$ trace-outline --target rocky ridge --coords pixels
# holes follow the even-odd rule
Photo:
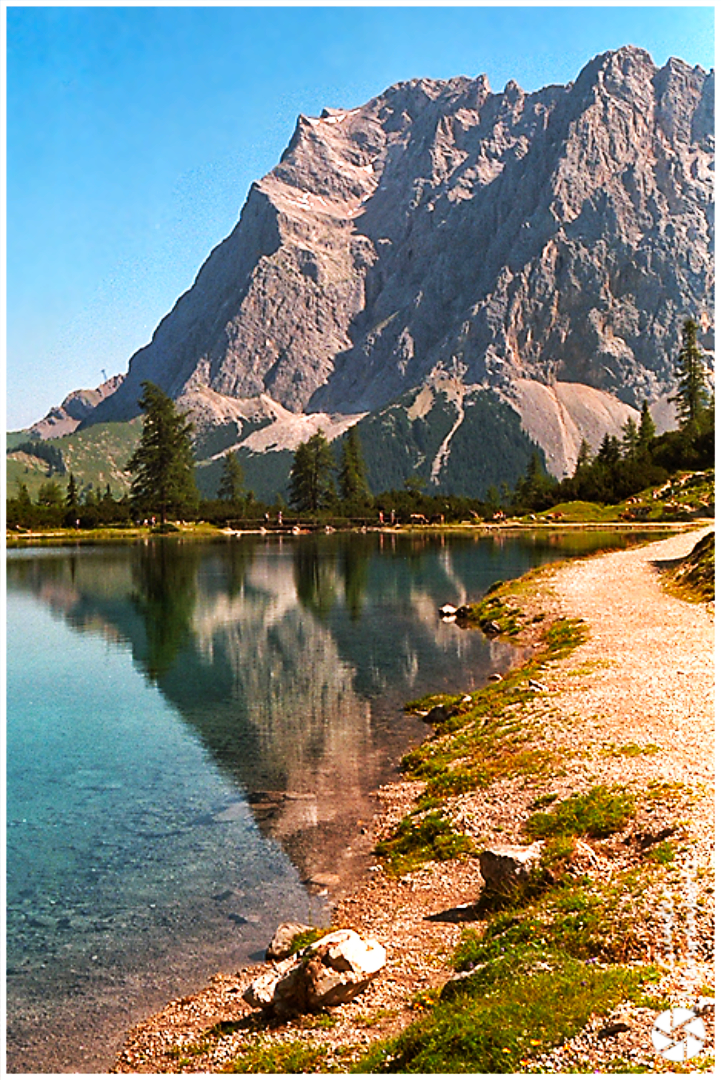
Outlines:
[[[86,419],[90,417],[97,406],[107,397],[114,393],[121,385],[124,377],[116,374],[95,389],[82,389],[71,392],[63,401],[60,406],[54,407],[44,418],[33,425],[29,430],[32,435],[42,439],[61,437],[71,433]]]
[[[136,353],[122,382],[79,422],[126,419],[136,414],[141,381],[150,378],[199,417],[201,431],[232,420],[226,445],[263,454],[248,441],[248,413],[282,407],[283,446],[300,439],[287,412],[338,433],[367,413],[376,413],[412,390],[427,387],[443,405],[449,379],[461,386],[460,406],[468,394],[489,393],[512,409],[505,424],[521,428],[545,450],[550,470],[559,475],[570,468],[583,436],[597,442],[599,409],[607,430],[617,431],[643,400],[664,403],[670,389],[682,320],[691,315],[700,324],[702,346],[712,348],[713,75],[673,58],[659,69],[645,50],[629,46],[593,58],[572,83],[526,93],[513,81],[494,95],[485,76],[444,80],[417,79],[397,84],[359,108],[301,117],[279,165],[252,187],[237,226],[206,260],[193,285],[158,326],[149,345]],[[457,409],[418,468],[442,489],[465,417]]]

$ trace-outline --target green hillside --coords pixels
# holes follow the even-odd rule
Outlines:
[[[42,448],[55,448],[62,456],[64,471],[52,467],[40,454],[43,450],[34,453],[16,449],[24,444],[35,442],[28,432],[12,432],[7,435],[7,487],[9,496],[16,494],[19,483],[25,483],[34,500],[42,483],[50,476],[64,486],[70,473],[74,474],[81,492],[92,486],[103,491],[109,483],[114,496],[128,491],[130,479],[124,468],[137,443],[142,429],[142,418],[125,422],[111,422],[98,424],[63,437],[45,440]]]
[[[288,480],[293,461],[293,453],[289,451],[268,451],[263,454],[253,453],[241,448],[237,453],[243,468],[246,489],[252,491],[259,500],[273,504],[279,496],[285,502],[288,497]],[[213,461],[201,463],[196,471],[196,481],[202,496],[208,498],[216,498],[222,467],[222,457]]]
[[[435,485],[431,483],[431,468],[444,440],[457,422],[457,408],[440,392],[425,415],[412,418],[408,414],[418,393],[414,390],[392,405],[363,419],[358,427],[372,492],[403,488],[404,481],[414,473],[426,481],[428,491],[484,497],[489,486],[513,482],[524,470],[535,446],[523,431],[515,411],[484,390],[464,399],[464,422],[450,442],[450,453]],[[26,431],[10,433],[7,438],[8,494],[15,495],[18,483],[25,483],[34,500],[42,483],[51,476],[64,486],[71,471],[82,493],[91,487],[104,491],[107,483],[116,497],[129,489],[129,477],[124,470],[142,431],[142,417],[130,421],[97,424],[60,438],[38,441]],[[242,449],[238,453],[244,469],[246,486],[260,499],[270,502],[287,497],[287,485],[294,454],[287,450],[258,454]],[[196,444],[198,487],[204,497],[215,498],[223,460],[209,458],[238,443],[238,424],[230,423],[201,434]],[[33,443],[35,452],[28,452],[27,443]]]
[[[425,415],[411,419],[409,412],[418,392],[412,390],[395,403],[363,419],[357,426],[367,467],[370,486],[374,493],[403,487],[404,481],[414,473],[425,480],[429,492],[451,493],[483,498],[491,485],[513,484],[524,471],[534,450],[543,458],[543,453],[522,429],[518,414],[489,391],[479,391],[464,398],[464,421],[451,439],[448,457],[440,471],[436,485],[431,484],[431,469],[444,440],[458,419],[457,408],[441,393],[437,394],[432,406]]]

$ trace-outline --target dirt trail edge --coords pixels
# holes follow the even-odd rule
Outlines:
[[[540,628],[561,617],[584,620],[588,638],[568,656],[543,666],[543,689],[523,711],[528,746],[546,762],[543,768],[506,775],[485,788],[449,797],[442,813],[479,846],[527,842],[522,829],[538,796],[561,800],[597,785],[622,785],[637,797],[638,814],[626,832],[587,848],[591,878],[612,883],[666,833],[675,847],[675,856],[651,893],[628,902],[639,904],[634,930],[638,960],[656,963],[662,970],[661,990],[672,1005],[688,1005],[711,992],[713,977],[714,632],[712,604],[690,603],[664,591],[660,571],[664,563],[686,555],[709,527],[640,547],[545,567],[520,589],[518,600],[539,643]],[[379,864],[335,908],[333,923],[375,936],[388,949],[388,965],[360,998],[325,1015],[270,1024],[240,1000],[251,978],[271,965],[216,976],[204,990],[171,1004],[130,1032],[114,1071],[141,1073],[219,1072],[256,1047],[323,1046],[314,1066],[287,1071],[345,1072],[373,1041],[394,1035],[420,1015],[433,991],[451,977],[449,956],[467,926],[483,929],[483,917],[473,910],[483,883],[476,858],[429,864],[398,877],[390,877]],[[620,1059],[633,1064],[633,1071],[696,1071],[693,1060],[682,1066],[662,1059],[651,1044],[654,1010],[624,1005],[610,1038],[609,1018],[594,1017],[574,1040],[526,1063],[528,1072],[617,1071],[612,1064]],[[381,806],[369,847],[411,809],[425,782],[400,780],[380,790]],[[274,1071],[260,1057],[255,1072]],[[712,1016],[703,1014],[711,1045]]]

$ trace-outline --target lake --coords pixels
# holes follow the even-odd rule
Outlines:
[[[439,605],[478,600],[491,583],[576,551],[626,543],[624,534],[579,533],[419,536],[387,534],[237,538],[205,543],[163,538],[129,544],[22,549],[7,553],[7,958],[7,1059],[10,1072],[103,1072],[111,1066],[128,1027],[167,1001],[196,989],[217,970],[232,971],[260,958],[278,923],[287,919],[324,923],[334,897],[352,882],[368,860],[359,838],[377,805],[373,792],[395,775],[400,755],[427,732],[419,720],[403,713],[403,702],[431,691],[472,689],[512,663],[515,647],[439,620]]]

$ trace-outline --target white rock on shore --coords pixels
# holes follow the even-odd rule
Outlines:
[[[341,929],[328,935],[289,958],[276,965],[274,970],[258,977],[246,988],[242,998],[252,1007],[271,1011],[279,1015],[291,1015],[347,1002],[362,992],[386,963],[386,949],[375,940],[362,937],[353,930]]]

